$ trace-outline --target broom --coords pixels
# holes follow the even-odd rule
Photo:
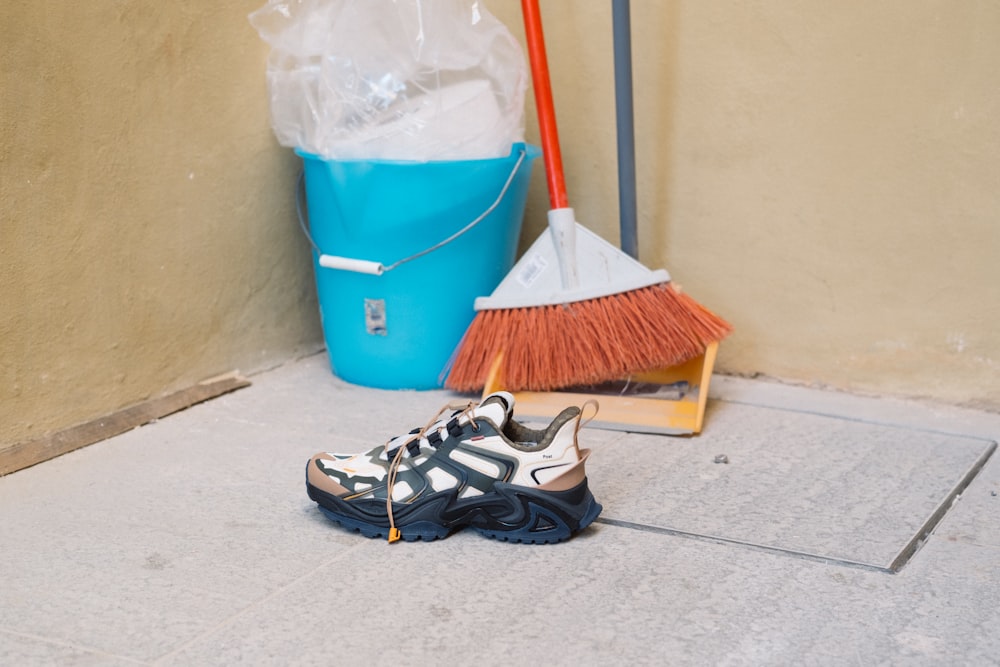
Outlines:
[[[580,385],[598,384],[641,372],[678,365],[703,354],[708,344],[723,339],[731,330],[731,326],[672,285],[666,270],[652,271],[578,223],[567,196],[538,0],[521,0],[550,201],[547,228],[490,296],[475,300],[476,315],[459,346],[445,384],[454,391],[481,391],[490,373],[498,369],[504,387],[510,391],[547,391]]]

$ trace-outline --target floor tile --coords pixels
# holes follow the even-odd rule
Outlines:
[[[603,520],[614,520],[781,549],[884,568],[889,567],[937,510],[950,501],[952,492],[996,446],[987,440],[716,400],[704,432],[697,438],[632,435],[597,448],[588,465],[593,490],[605,508]],[[728,463],[715,462],[722,455]]]
[[[1000,437],[1000,416],[733,379],[716,383],[703,435],[687,439],[583,429],[580,443],[595,450],[588,464],[592,489],[605,510],[596,523],[566,543],[546,546],[507,545],[464,531],[439,542],[390,544],[347,532],[327,521],[304,494],[303,463],[316,450],[360,451],[426,422],[443,403],[462,398],[447,392],[384,391],[347,385],[331,374],[324,355],[316,355],[252,377],[252,386],[95,445],[0,479],[0,664],[330,665],[603,664],[740,665],[773,664],[991,664],[1000,653],[1000,522],[1000,466],[992,455],[905,567],[891,575],[883,566]]]
[[[143,663],[138,662],[81,647],[56,643],[35,637],[8,632],[0,629],[0,664],[13,666],[28,665],[58,665],[66,667],[119,667],[132,666]]]

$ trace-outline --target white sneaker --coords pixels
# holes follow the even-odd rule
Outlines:
[[[318,453],[307,464],[307,494],[332,521],[370,537],[388,537],[389,541],[442,538],[460,527],[471,526],[485,536],[506,541],[530,543],[557,543],[588,526],[603,510],[589,490],[584,465],[590,451],[577,446],[582,409],[567,406],[546,429],[534,430],[511,419],[515,400],[510,393],[497,392],[476,405],[459,406],[448,418],[438,418],[456,405],[445,406],[427,425],[362,454]]]

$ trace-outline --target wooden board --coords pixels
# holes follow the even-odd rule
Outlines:
[[[28,441],[21,442],[0,450],[0,476],[43,462],[74,450],[106,439],[218,396],[250,385],[249,380],[234,372],[203,381],[193,386],[165,396],[148,400],[103,417]]]

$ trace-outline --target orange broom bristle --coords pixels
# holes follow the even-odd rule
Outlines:
[[[631,374],[678,365],[703,354],[709,343],[719,341],[732,331],[731,325],[667,283],[598,298],[565,304],[480,311],[466,333],[446,381],[446,387],[464,392],[481,390],[498,355],[503,354],[500,372],[506,389],[513,391],[547,391],[578,385],[589,385],[623,378]]]

